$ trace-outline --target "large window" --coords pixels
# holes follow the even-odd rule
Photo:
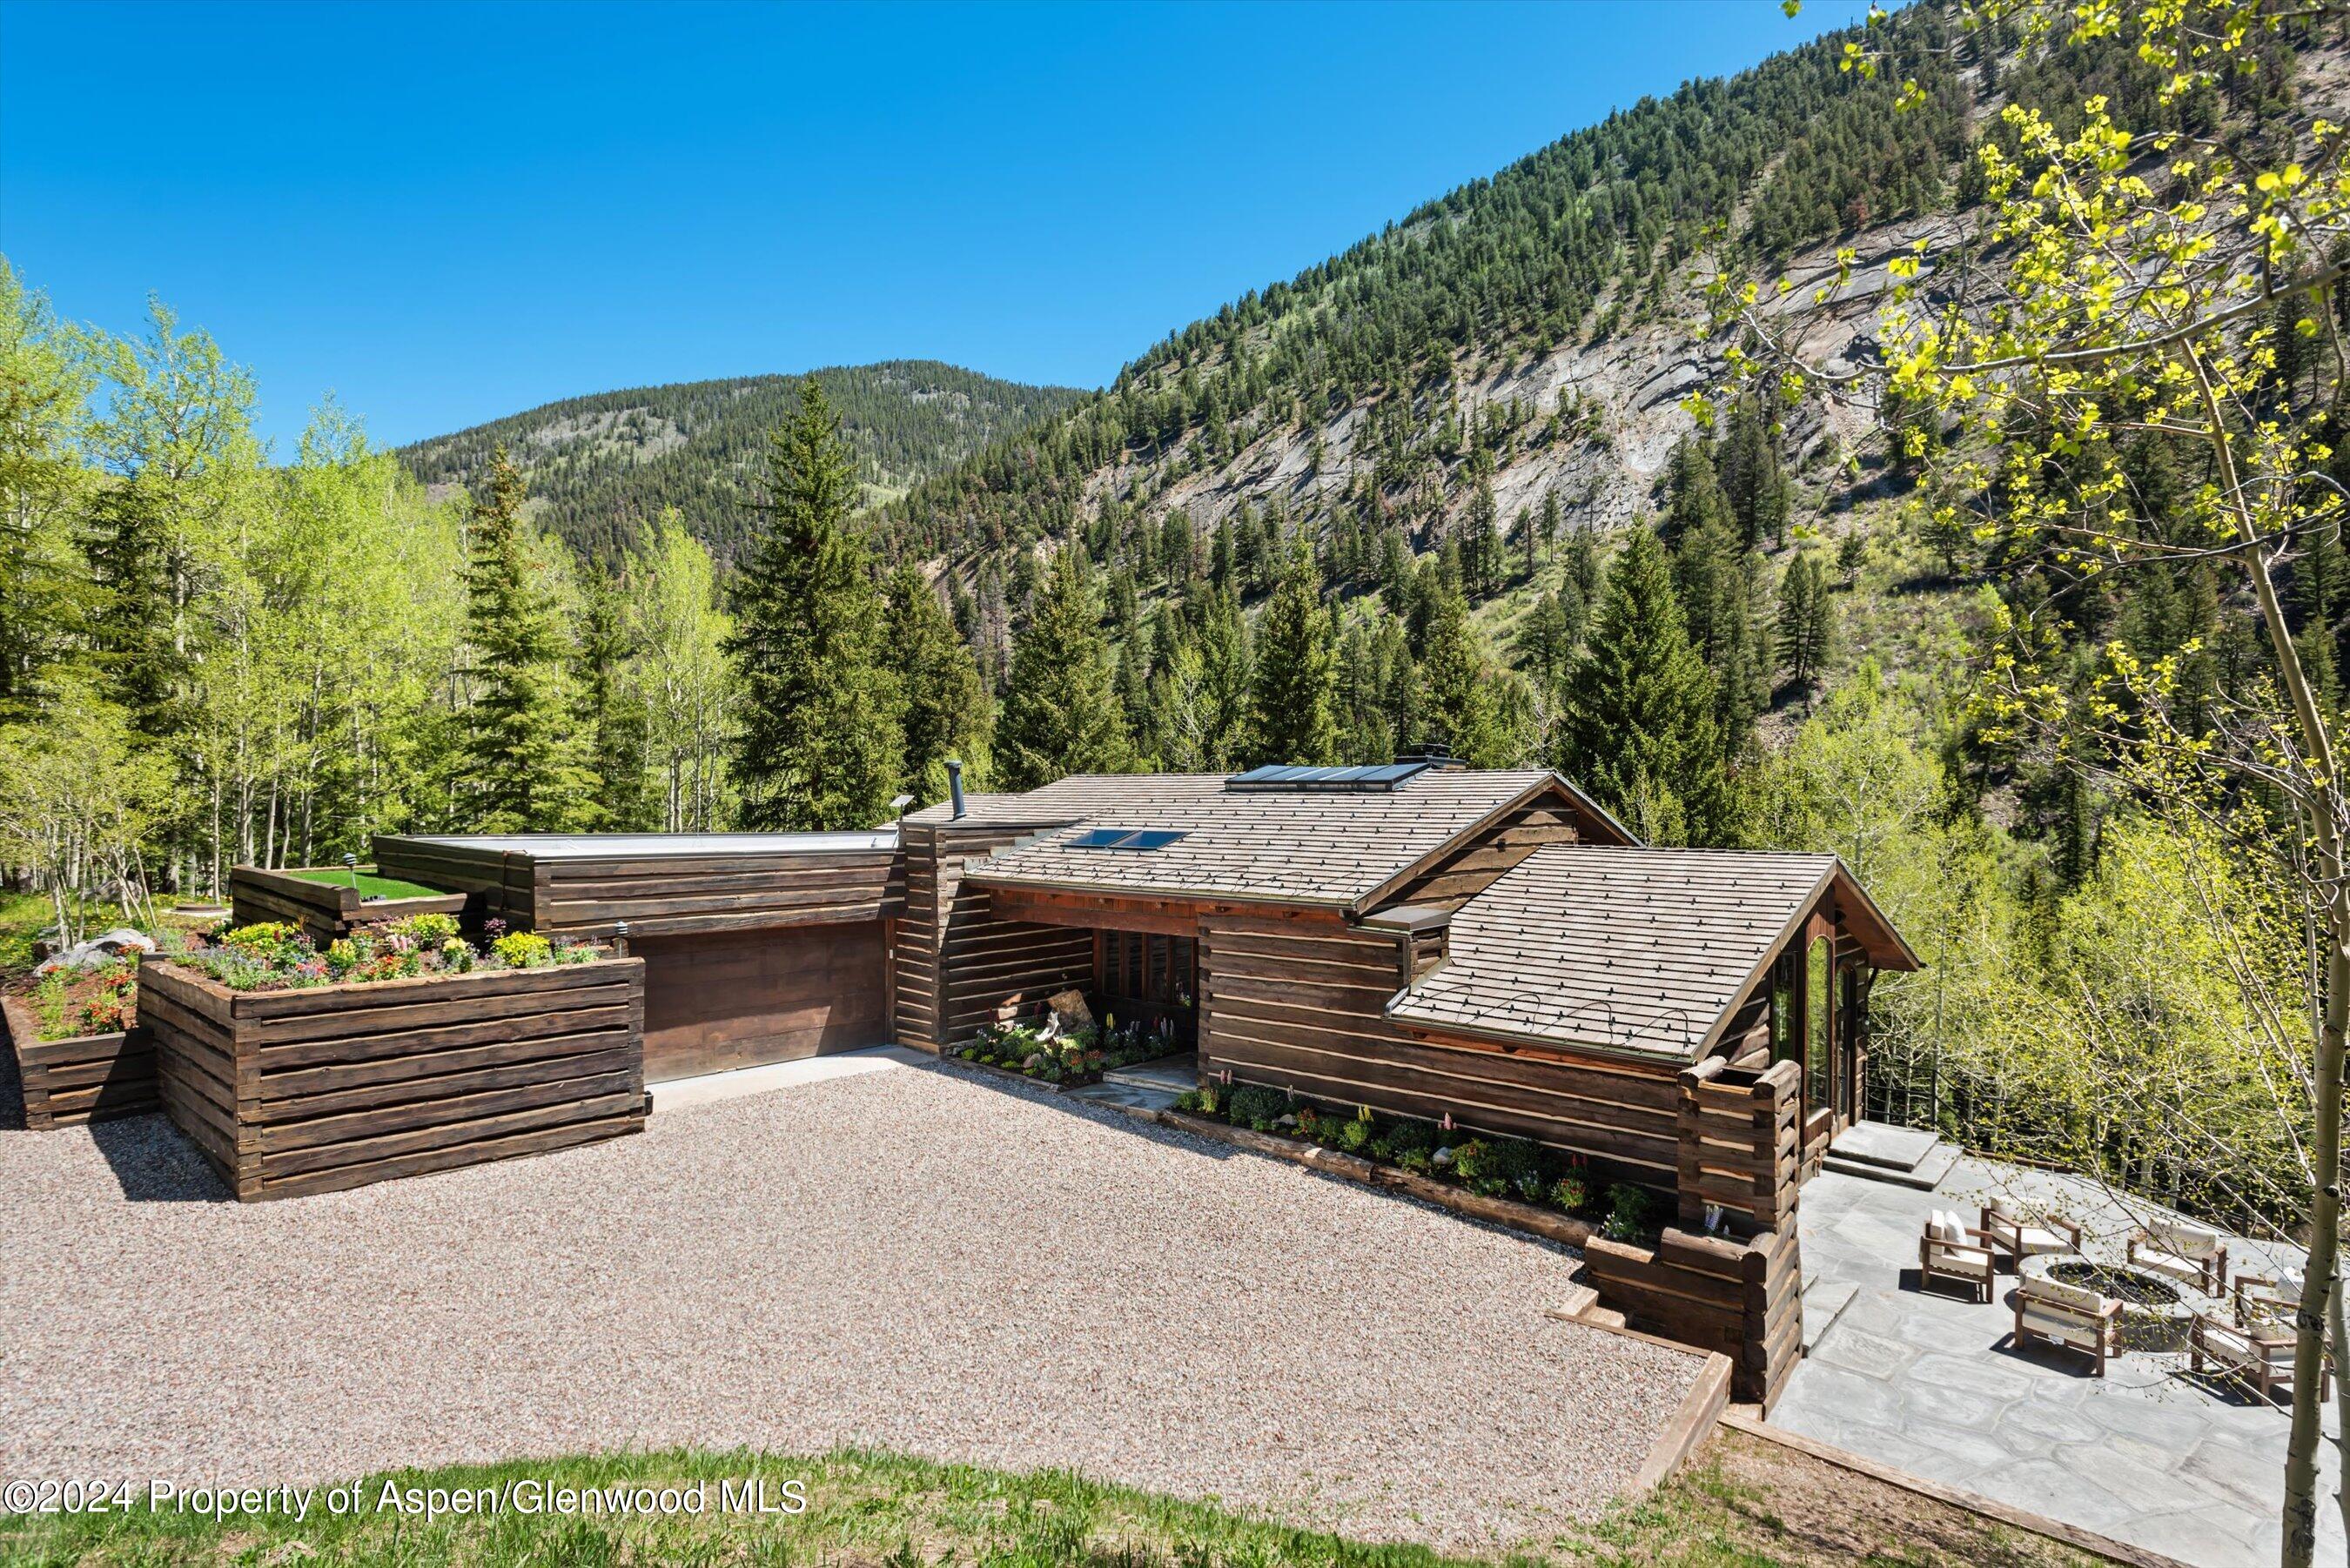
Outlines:
[[[1833,943],[1824,936],[1813,939],[1805,950],[1804,1024],[1806,1108],[1812,1110],[1830,1108],[1834,1103],[1835,1077],[1835,1010],[1833,990],[1834,970]]]
[[[1790,946],[1774,963],[1770,979],[1771,1061],[1800,1060],[1800,1009],[1801,954],[1798,949]]]

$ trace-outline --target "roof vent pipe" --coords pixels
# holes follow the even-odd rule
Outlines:
[[[958,820],[967,815],[962,783],[962,763],[957,759],[947,759],[944,763],[948,775],[950,796],[951,806],[951,816]]]

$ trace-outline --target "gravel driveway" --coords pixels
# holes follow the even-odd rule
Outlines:
[[[1542,1315],[1562,1294],[1571,1262],[1557,1251],[1305,1171],[941,1067],[904,1067],[658,1114],[645,1135],[583,1150],[282,1203],[238,1207],[161,1117],[51,1133],[0,1131],[0,1479],[57,1475],[236,1482],[335,1479],[396,1466],[680,1443],[806,1452],[852,1442],[1018,1469],[1052,1465],[1374,1537],[1485,1547],[1542,1536],[1546,1519],[1593,1514],[1634,1471],[1695,1377],[1695,1358]]]

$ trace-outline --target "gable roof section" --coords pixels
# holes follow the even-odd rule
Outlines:
[[[1088,775],[1063,779],[1021,796],[988,796],[960,821],[976,826],[1032,822],[1053,830],[965,865],[966,881],[1116,896],[1228,898],[1350,909],[1499,814],[1552,786],[1571,794],[1564,781],[1544,770],[1477,772],[1431,768],[1388,792],[1227,791],[1222,775]],[[1179,829],[1183,838],[1141,853],[1072,847],[1082,828]]]
[[[1541,849],[1462,907],[1451,922],[1449,961],[1393,998],[1387,1012],[1396,1023],[1675,1059],[1700,1056],[1798,923],[1833,885],[1848,922],[1880,968],[1915,969],[1918,963],[1834,855],[1577,846]]]

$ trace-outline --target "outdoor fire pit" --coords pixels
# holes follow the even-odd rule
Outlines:
[[[2120,1338],[2122,1349],[2147,1352],[2175,1352],[2186,1349],[2195,1315],[2215,1304],[2187,1283],[2147,1268],[2057,1254],[2045,1254],[2025,1259],[2019,1269],[2020,1278],[2050,1280],[2095,1290],[2122,1303]]]

